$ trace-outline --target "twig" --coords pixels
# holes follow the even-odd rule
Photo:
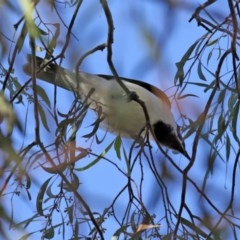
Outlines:
[[[218,88],[218,85],[216,84],[209,98],[202,115],[203,117],[201,124],[197,130],[195,138],[194,138],[192,155],[192,159],[183,171],[182,188],[181,199],[180,208],[178,214],[177,222],[175,227],[174,234],[175,238],[177,236],[177,232],[181,221],[181,216],[184,208],[186,204],[185,202],[187,185],[188,177],[188,173],[192,167],[195,161],[194,161],[196,156],[198,143],[205,121],[213,100],[216,92]]]

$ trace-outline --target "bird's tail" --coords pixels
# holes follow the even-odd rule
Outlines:
[[[23,70],[27,75],[32,76],[33,76],[34,71],[35,73],[37,78],[56,85],[71,91],[71,90],[75,90],[79,88],[77,79],[80,76],[73,71],[71,71],[67,70],[59,66],[54,62],[50,60],[41,58],[42,57],[36,57],[35,60],[35,66],[33,70],[34,63],[33,65],[34,61],[32,55],[28,55],[27,58],[27,63],[23,66]]]

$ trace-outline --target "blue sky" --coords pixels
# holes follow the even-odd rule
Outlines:
[[[204,1],[187,1],[178,9],[172,12],[168,11],[167,7],[159,1],[108,1],[111,9],[115,26],[113,50],[113,60],[119,75],[148,82],[166,91],[167,96],[171,96],[175,90],[173,81],[176,71],[175,63],[179,61],[191,44],[201,37],[204,32],[194,21],[188,22],[192,14],[191,9],[185,9],[189,6],[196,6]],[[106,19],[99,3],[91,0],[83,2],[73,29],[76,38],[72,37],[62,65],[73,70],[76,62],[82,54],[99,44],[106,41],[107,31]],[[103,160],[87,171],[79,172],[81,184],[79,190],[94,211],[101,211],[109,204],[126,182],[126,178],[112,165]],[[157,198],[160,194],[153,175],[147,163],[143,159],[144,175],[144,201],[152,213],[161,211],[161,203],[158,203]],[[229,191],[231,175],[228,171],[226,165],[222,164],[216,169],[207,187],[212,188],[213,197]],[[106,59],[106,49],[102,52],[98,52],[88,57],[81,66],[81,70],[92,73],[98,73],[111,74]],[[98,145],[90,140],[86,140],[80,137],[90,130],[86,127],[94,120],[94,114],[89,112],[78,136],[77,143],[80,146],[93,149],[93,153],[100,154],[116,136],[109,133],[103,144]],[[202,110],[206,99],[204,94],[197,99],[193,98],[185,100],[180,103],[184,112],[195,119]],[[201,144],[198,153],[196,162],[190,173],[191,178],[201,182],[206,169],[205,162],[201,161],[205,153],[211,149]],[[167,182],[171,191],[170,195],[177,207],[179,205],[181,188],[177,183],[181,181],[181,177],[174,168],[170,170],[176,180]],[[74,98],[73,94],[58,88],[57,107],[61,112],[67,112]],[[26,101],[24,108],[17,108],[17,112],[23,123],[34,126],[33,106]],[[46,23],[54,23],[60,20],[42,1],[38,6],[38,10]],[[21,220],[25,219],[22,209],[26,209],[27,214],[32,215],[31,209],[34,209],[35,199],[29,202],[24,199],[19,201],[20,208],[16,208],[15,214]],[[32,195],[49,176],[42,171],[36,164],[31,173],[36,178],[36,185],[32,189]],[[31,127],[23,139],[19,134],[15,135],[17,149],[23,144],[31,143],[35,133]],[[192,209],[198,213],[198,196],[193,188],[189,186],[189,194],[187,194],[187,202],[191,204]],[[112,219],[106,221],[106,239],[109,239],[119,226]],[[123,159],[119,161],[114,150],[109,152],[106,156],[118,165],[121,170],[126,171],[126,165]],[[55,140],[54,129],[49,133],[41,125],[41,134],[43,141],[51,143]],[[30,50],[27,41],[17,59],[17,64],[21,66]],[[174,154],[170,150],[170,154],[181,169],[187,164],[187,160],[180,154]],[[72,16],[73,8],[69,8],[62,5],[60,12],[62,18],[67,22]],[[57,49],[56,47],[54,54],[58,54],[65,41],[66,30],[62,25]],[[10,30],[9,37],[13,36],[14,30],[12,26],[21,14],[17,13],[7,20]],[[117,202],[117,210],[120,214],[126,207],[126,193]],[[155,162],[164,160],[156,145],[152,142]],[[39,83],[46,91],[52,102],[54,88],[48,84]],[[133,174],[135,181],[140,181],[139,171],[141,171],[141,166],[137,164]],[[85,166],[94,157],[89,157],[78,162],[77,167]],[[189,138],[185,141],[188,152],[190,153],[193,139]],[[123,139],[124,146],[128,152],[132,142],[128,139]],[[190,87],[187,91],[198,95],[202,94],[196,88]],[[179,114],[173,101],[173,114],[178,120]],[[25,82],[27,78],[18,68],[16,72],[22,75],[21,81]],[[54,126],[54,122],[49,113],[47,120]],[[222,207],[224,203],[214,198],[216,204]],[[192,72],[191,79],[198,79],[197,73]],[[166,163],[167,168],[172,168],[172,164]],[[38,55],[44,56],[44,52],[39,51]],[[99,135],[104,135],[104,131],[99,130]],[[222,12],[223,0],[219,6]],[[88,229],[82,229],[83,233],[87,233]],[[39,224],[33,224],[33,229]],[[167,230],[162,225],[162,231]],[[213,182],[217,179],[217,185]],[[42,220],[39,226],[43,226]]]

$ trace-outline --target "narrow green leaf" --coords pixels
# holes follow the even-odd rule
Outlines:
[[[29,193],[28,189],[25,189],[27,193],[29,201],[30,200],[32,200],[32,198],[30,192]]]
[[[199,60],[198,66],[198,70],[197,68],[198,72],[198,75],[200,79],[206,81],[206,79],[203,73],[202,68],[202,64]]]
[[[220,115],[218,121],[218,136],[216,136],[220,139],[224,133],[226,129],[227,126],[226,125],[225,119],[224,119],[223,115]]]
[[[58,23],[56,23],[52,25],[56,28],[56,29],[55,33],[53,37],[49,43],[47,48],[49,52],[53,52],[54,48],[55,49],[57,42],[57,40],[60,34],[60,24]]]
[[[208,42],[206,45],[207,46],[211,46],[218,42],[219,40],[219,38]]]
[[[20,52],[22,48],[26,37],[28,32],[27,30],[27,26],[26,22],[25,22],[21,31],[21,33],[18,39],[16,45],[18,50],[18,54]]]
[[[14,91],[13,88],[10,87],[11,84],[9,84],[9,87],[12,89],[10,90],[9,88],[11,96],[12,99],[13,95],[17,94],[15,93],[17,92],[21,89],[22,85],[19,83],[19,79],[14,77],[11,78],[12,82],[13,86],[14,84]],[[22,90],[23,93],[25,93],[25,90]]]
[[[177,68],[177,72],[174,79],[174,80],[176,84],[178,80],[181,87],[182,84],[184,79],[184,66],[189,59],[193,51],[199,42],[199,40],[198,40],[193,44],[191,45],[184,55],[180,61],[176,63]]]
[[[90,125],[94,127],[93,128],[91,132],[82,136],[84,138],[89,138],[95,135],[98,130],[100,125],[103,120],[103,118],[100,118],[96,119],[96,121],[92,124]]]
[[[193,231],[197,233],[201,236],[205,238],[208,237],[208,234],[206,233],[197,226],[188,220],[182,217],[181,218],[181,223],[188,227]],[[208,240],[213,240],[212,238],[208,238]]]
[[[79,235],[79,223],[76,219],[74,229],[74,238],[76,238],[77,239]]]
[[[184,79],[184,64],[181,62],[177,62],[176,64],[177,70],[176,74],[174,78],[175,85],[176,84],[178,80],[180,82],[180,86],[181,85]]]
[[[212,51],[210,51],[207,58],[207,65],[208,65],[210,60],[212,56]]]
[[[41,36],[39,30],[35,24],[35,23],[33,19],[33,15],[34,9],[35,7],[33,2],[28,0],[21,0],[23,1],[18,1],[23,12],[24,13],[25,21],[29,35],[33,38]]]
[[[189,60],[190,57],[193,51],[199,42],[199,40],[198,40],[193,44],[192,44],[182,58],[181,61],[182,62],[185,64],[186,61]]]
[[[56,198],[58,194],[57,193],[53,193],[52,190],[52,184],[51,184],[47,187],[46,194],[49,198],[48,199]],[[48,202],[46,200],[43,202]]]
[[[31,238],[29,237],[37,232],[39,231],[33,231],[35,232],[28,233],[24,235],[19,239],[17,240],[27,240]]]
[[[40,114],[41,121],[43,125],[48,132],[50,132],[50,130],[48,126],[48,124],[45,113],[41,105],[39,104],[38,103],[39,116]]]
[[[115,232],[112,237],[111,239],[113,240],[114,239],[119,239],[114,237],[119,237],[121,233],[125,233],[127,229],[129,226],[128,225],[124,225],[122,226],[116,231]]]
[[[66,168],[68,165],[68,163],[65,162],[61,163],[55,165],[57,166],[46,167],[43,165],[40,166],[48,173],[53,174],[57,174],[59,172],[63,172]]]
[[[79,168],[74,168],[75,170],[80,171],[84,171],[93,166],[104,157],[107,153],[112,147],[114,143],[114,141],[112,141],[107,147],[95,160],[83,167]]]
[[[127,167],[127,172],[129,176],[131,175],[131,171],[130,162],[128,156],[128,154],[125,149],[124,146],[122,148],[125,162]]]
[[[195,97],[199,98],[200,97],[194,94],[183,94],[185,95],[180,95],[179,94],[178,99],[181,99],[189,97]]]
[[[72,118],[65,118],[65,119],[58,123],[58,127],[57,130],[61,136],[65,136],[66,134],[66,133],[68,126],[74,123],[74,119]]]
[[[73,218],[74,220],[73,213],[74,208],[72,204],[71,206],[67,207],[65,211],[66,213],[67,211],[69,222],[72,223],[73,223]]]
[[[228,161],[230,157],[231,143],[230,139],[228,135],[226,135],[226,160]]]
[[[237,125],[239,114],[240,103],[238,100],[234,107],[232,111],[232,127],[233,135],[235,139],[238,143],[239,144],[240,144],[240,140],[237,133]]]
[[[31,179],[27,172],[25,173],[26,181],[26,189],[29,189],[31,186]]]
[[[97,164],[100,159],[101,161],[101,156],[102,158],[101,154],[100,156],[95,159],[95,160],[83,167],[79,168],[74,168],[75,170],[80,171],[84,171],[90,168],[96,164]]]
[[[46,92],[41,86],[37,85],[36,86],[37,93],[46,104],[50,107],[51,104],[47,94],[46,93]]]
[[[174,233],[172,232],[168,234],[163,236],[162,240],[172,240],[173,238]],[[179,238],[179,240],[180,240],[180,239]]]
[[[186,139],[192,135],[192,134],[196,132],[196,128],[200,125],[198,124],[201,124],[201,114],[196,121],[191,121],[193,120],[189,119],[189,125],[188,130],[186,129],[185,131],[186,133],[184,137]]]
[[[228,107],[230,110],[233,109],[236,102],[236,100],[235,95],[231,94],[233,95],[230,95],[228,102]]]
[[[198,82],[199,83],[196,82],[192,84],[194,85],[205,88],[209,87],[209,84],[202,83]]]
[[[36,203],[36,208],[39,215],[44,216],[43,209],[42,207],[44,195],[46,191],[46,189],[52,177],[51,177],[45,181],[41,187],[38,193]]]
[[[27,229],[30,224],[34,221],[35,221],[38,216],[37,212],[36,214],[34,214],[29,218],[27,219],[22,221],[15,224],[16,229],[19,228]],[[35,231],[37,232],[40,230]],[[35,233],[34,231],[33,233]]]
[[[40,35],[48,36],[49,34],[49,33],[43,30],[37,26],[35,27],[37,28],[39,33],[40,33]]]
[[[117,156],[121,161],[121,149],[122,141],[120,135],[118,135],[114,142],[114,148]]]
[[[12,132],[14,125],[16,121],[15,113],[14,112],[12,106],[9,102],[5,97],[2,91],[0,93],[0,124],[3,119],[6,119],[6,125],[7,133],[10,134]]]
[[[71,178],[72,176],[71,182],[70,180],[71,186],[67,185],[69,184],[63,183],[63,185],[62,185],[64,189],[70,192],[72,192],[78,189],[78,188],[80,184],[80,182],[78,176],[76,174],[72,173]]]
[[[218,54],[217,59],[219,60],[222,56],[222,50],[219,46],[218,50]]]
[[[221,90],[221,91],[218,98],[218,104],[222,103],[223,102],[225,98],[226,90],[225,89]]]

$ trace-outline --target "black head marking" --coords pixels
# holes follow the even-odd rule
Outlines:
[[[172,126],[161,121],[159,121],[153,125],[153,126],[154,133],[159,143],[164,145],[175,150],[176,150],[185,155],[185,150],[183,145],[181,141],[176,134]]]

